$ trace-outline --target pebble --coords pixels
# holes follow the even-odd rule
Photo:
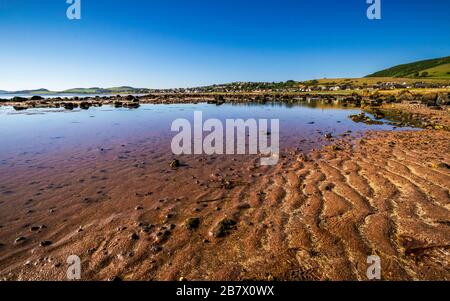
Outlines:
[[[38,226],[32,226],[31,228],[30,226],[30,231],[34,232],[39,230],[41,228]]]
[[[24,241],[27,239],[24,237],[19,237],[15,239],[15,243],[19,243]]]
[[[40,244],[41,247],[46,247],[52,245],[52,241],[42,241]]]
[[[162,247],[158,246],[153,246],[151,249],[151,251],[157,253],[162,251]]]

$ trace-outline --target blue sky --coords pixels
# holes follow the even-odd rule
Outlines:
[[[32,89],[43,87],[55,90],[77,87],[108,87],[122,85],[153,88],[184,87],[236,81],[265,81],[302,80],[327,77],[359,77],[389,66],[416,60],[450,55],[450,0],[382,0],[382,20],[372,22],[366,18],[367,0],[280,0],[276,1],[230,0],[226,1],[180,0],[81,0],[82,20],[72,21],[66,18],[67,0],[0,0],[0,90]]]

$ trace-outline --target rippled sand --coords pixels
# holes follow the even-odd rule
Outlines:
[[[205,280],[277,279],[282,280],[366,280],[367,256],[378,255],[381,259],[383,280],[450,280],[450,132],[433,130],[399,132],[372,132],[357,140],[350,137],[335,140],[333,144],[305,155],[293,150],[284,152],[279,164],[273,167],[259,167],[259,158],[239,157],[181,156],[182,167],[170,168],[171,154],[156,154],[150,156],[141,148],[124,145],[100,155],[94,149],[90,155],[65,154],[42,162],[32,162],[36,168],[30,170],[19,164],[1,176],[8,179],[0,189],[0,278],[25,280],[66,279],[67,256],[74,254],[82,259],[82,280],[107,280],[116,277],[126,280]],[[186,227],[187,218],[199,218],[198,227]],[[226,218],[235,223],[218,225]],[[50,246],[40,246],[43,241],[51,242]]]

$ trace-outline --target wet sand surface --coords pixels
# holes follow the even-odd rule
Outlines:
[[[366,280],[367,256],[378,255],[381,259],[383,280],[450,280],[450,168],[450,133],[442,130],[423,130],[418,131],[377,131],[366,133],[363,139],[347,135],[337,136],[318,150],[300,150],[296,147],[284,149],[278,165],[261,167],[255,156],[180,156],[181,166],[175,169],[168,165],[175,158],[157,138],[130,143],[126,141],[115,141],[106,148],[73,149],[32,160],[28,159],[7,158],[0,161],[0,280],[66,280],[67,256],[76,255],[82,259],[82,280],[105,280],[117,278],[125,280],[208,280]]]

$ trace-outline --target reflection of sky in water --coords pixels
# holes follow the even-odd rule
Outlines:
[[[220,106],[205,104],[143,105],[138,109],[133,110],[123,109],[117,109],[107,106],[85,110],[68,111],[61,109],[33,109],[17,112],[9,107],[0,107],[0,158],[26,152],[30,153],[48,153],[82,147],[88,148],[105,147],[109,144],[126,142],[135,143],[143,139],[156,138],[161,138],[162,143],[166,143],[170,152],[170,139],[176,133],[171,133],[170,129],[172,121],[178,118],[185,118],[193,121],[193,111],[203,111],[203,119],[213,118],[224,119],[275,118],[280,119],[280,147],[300,146],[300,140],[322,137],[324,133],[331,132],[336,136],[350,130],[354,132],[372,130],[393,129],[388,125],[375,125],[369,126],[352,122],[347,116],[360,112],[356,109],[347,109],[333,106],[313,108],[311,104],[305,104],[289,106],[276,104],[255,105],[241,104],[237,105],[225,104]]]

